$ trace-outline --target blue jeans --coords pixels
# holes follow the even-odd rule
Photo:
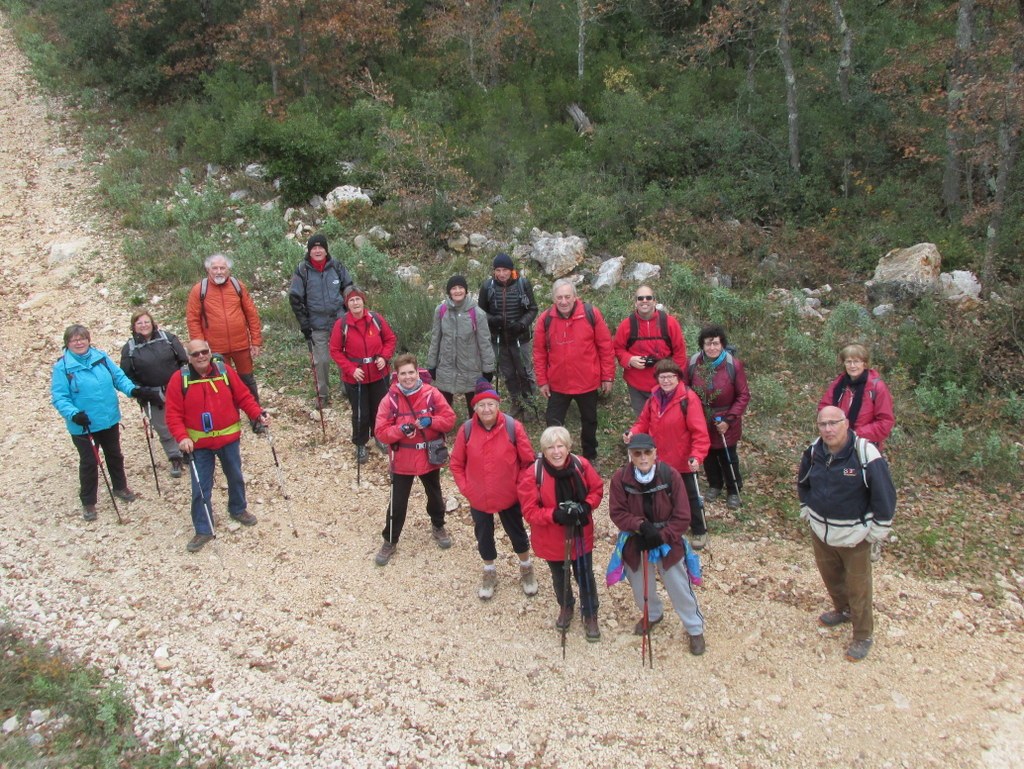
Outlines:
[[[212,534],[212,522],[208,516],[204,501],[209,505],[209,514],[212,515],[212,492],[215,458],[219,458],[222,470],[228,483],[228,511],[231,516],[238,516],[245,512],[247,507],[245,492],[245,485],[241,465],[240,441],[236,440],[218,449],[194,449],[193,458],[201,485],[197,484],[195,474],[191,475],[192,494],[191,513],[193,525],[196,534]]]

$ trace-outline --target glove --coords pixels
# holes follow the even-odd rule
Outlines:
[[[90,426],[90,420],[86,412],[80,411],[71,417],[72,422],[86,429]]]
[[[580,527],[585,526],[591,521],[592,510],[591,506],[586,502],[577,503],[577,514],[578,520]]]
[[[400,426],[400,428],[402,433],[408,438],[412,438],[415,434],[415,427],[412,423],[407,423]]]
[[[638,534],[640,538],[639,545],[641,550],[650,550],[659,547],[663,542],[660,531],[652,522],[645,520],[640,526]]]
[[[312,329],[307,327],[301,328],[301,332],[304,337],[307,341],[312,341]]]
[[[570,526],[575,525],[576,517],[573,510],[574,502],[563,502],[554,508],[553,513],[553,519],[555,523],[564,526]]]
[[[417,419],[417,423],[421,429],[425,429],[431,426],[432,422],[432,417],[424,415],[425,416],[421,416]]]
[[[482,376],[485,380],[489,382],[493,382],[494,378],[494,372],[482,372]]]
[[[431,369],[427,369],[432,381],[436,381],[436,375],[437,369],[435,368],[429,368]]]
[[[524,325],[518,321],[513,321],[508,323],[507,328],[508,335],[511,337],[517,338],[522,335],[522,334],[525,329]]]
[[[141,404],[148,404],[159,407],[163,407],[164,399],[161,389],[157,387],[139,386],[132,392],[132,397],[137,399]]]

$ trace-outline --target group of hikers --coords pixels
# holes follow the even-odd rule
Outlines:
[[[709,545],[704,505],[723,498],[728,509],[740,509],[743,483],[737,449],[750,393],[744,367],[720,325],[700,329],[697,352],[688,356],[680,323],[660,306],[650,285],[637,286],[633,311],[612,334],[598,308],[579,299],[571,279],[556,280],[550,306],[540,312],[531,285],[506,253],[498,253],[475,299],[461,274],[448,279],[445,299],[434,312],[429,351],[422,367],[413,353],[399,353],[396,333],[339,261],[331,257],[325,236],[314,234],[288,286],[290,303],[310,353],[317,408],[331,403],[330,362],[336,363],[349,404],[356,462],[368,462],[370,438],[389,461],[390,495],[375,564],[386,567],[398,550],[414,479],[421,481],[436,546],[451,548],[440,476],[445,464],[469,506],[483,569],[478,596],[488,601],[497,587],[495,516],[500,522],[518,559],[520,587],[528,597],[539,593],[531,553],[546,561],[559,610],[554,625],[566,634],[578,607],[587,641],[600,640],[599,599],[593,565],[594,513],[606,495],[597,452],[598,396],[611,391],[617,364],[622,368],[635,421],[622,437],[629,460],[610,475],[608,516],[621,531],[605,581],[627,578],[641,615],[633,630],[647,639],[665,614],[655,586],[657,573],[687,634],[692,655],[704,653],[704,620],[695,593],[694,553]],[[64,353],[53,367],[52,403],[66,421],[80,458],[80,496],[85,520],[95,521],[99,475],[105,457],[111,497],[131,501],[120,445],[118,391],[139,401],[146,422],[158,435],[175,478],[188,469],[192,483],[190,552],[198,552],[214,535],[212,484],[217,459],[228,483],[228,513],[243,526],[258,523],[247,507],[239,443],[243,411],[256,433],[267,431],[271,419],[260,403],[252,363],[262,350],[261,324],[255,304],[224,253],[205,261],[207,275],[190,290],[186,312],[188,344],[158,327],[149,311],[134,312],[119,366],[92,345],[88,329],[75,323],[64,332]],[[896,495],[881,449],[894,424],[891,395],[861,344],[840,350],[842,370],[818,403],[818,439],[804,452],[798,482],[801,513],[810,523],[815,559],[834,608],[818,617],[829,628],[852,621],[853,635],[846,658],[862,660],[872,645],[871,563],[892,519]],[[521,420],[538,415],[542,397],[545,427],[536,453]],[[563,423],[574,400],[580,416],[580,451]],[[468,418],[459,426],[457,396],[465,400]],[[703,465],[708,491],[702,495],[697,475]]]

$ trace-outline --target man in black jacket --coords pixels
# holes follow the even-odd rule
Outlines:
[[[843,412],[837,407],[827,406],[818,413],[817,424],[820,437],[803,452],[798,479],[798,490],[802,516],[811,525],[815,562],[835,608],[820,615],[819,624],[833,628],[850,621],[853,625],[853,638],[846,651],[846,658],[854,663],[866,657],[873,643],[871,544],[884,540],[890,529],[896,502],[896,494],[887,463],[873,444],[856,436]]]
[[[309,238],[306,248],[306,256],[295,269],[289,289],[289,300],[303,335],[312,348],[320,405],[327,405],[330,401],[329,372],[332,367],[329,349],[329,339],[336,320],[345,310],[344,293],[353,282],[345,266],[340,262],[331,258],[326,237],[318,233]]]
[[[479,290],[478,307],[486,313],[500,373],[505,382],[511,405],[509,412],[513,417],[522,418],[524,403],[531,400],[535,392],[536,382],[533,366],[532,341],[532,326],[539,312],[529,280],[517,272],[509,255],[499,252],[492,262],[493,276],[484,281]]]

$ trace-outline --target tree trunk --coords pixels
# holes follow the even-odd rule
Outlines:
[[[851,118],[849,110],[851,104],[850,85],[850,73],[852,66],[852,53],[853,37],[851,29],[847,23],[839,0],[831,0],[833,13],[841,42],[839,58],[837,69],[837,82],[839,91],[840,101],[844,108],[847,120]],[[852,162],[848,148],[844,148],[845,154],[842,162],[841,177],[842,194],[844,198],[849,197]],[[849,122],[846,127],[848,131],[853,131]]]
[[[785,76],[788,132],[789,162],[791,170],[796,173],[800,174],[800,155],[797,94],[797,85],[792,56],[789,27],[791,0],[782,0],[780,8],[780,22],[778,44],[778,48]]]
[[[577,74],[578,80],[582,80],[584,75],[586,34],[587,14],[587,0],[577,0],[577,30],[578,34],[577,55]]]
[[[948,220],[953,222],[958,218],[960,210],[960,194],[962,171],[961,161],[962,141],[959,112],[967,84],[967,60],[971,50],[974,7],[975,0],[960,0],[958,9],[955,53],[949,68],[949,79],[947,89],[947,109],[946,150],[942,187],[943,208]]]

